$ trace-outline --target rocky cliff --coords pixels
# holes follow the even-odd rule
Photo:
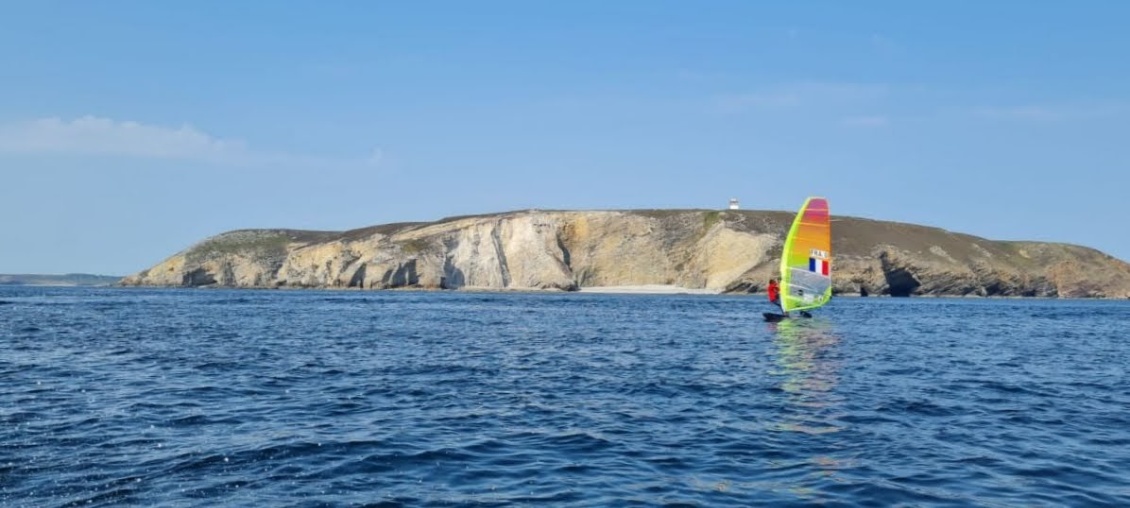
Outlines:
[[[629,211],[528,211],[444,219],[433,223],[390,224],[343,232],[322,232],[287,230],[240,230],[208,238],[149,269],[123,279],[121,284],[140,286],[313,287],[381,289],[409,287],[428,288],[491,288],[575,290],[582,287],[656,284],[730,292],[758,292],[777,271],[781,247],[793,213],[765,211],[637,210]],[[1130,264],[1086,247],[1052,243],[995,241],[923,226],[846,217],[833,218],[834,289],[837,293],[903,296],[920,295],[1041,296],[1130,298]]]

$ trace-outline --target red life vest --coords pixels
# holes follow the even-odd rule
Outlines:
[[[779,294],[779,289],[777,284],[773,283],[768,286],[768,297],[770,301],[774,301],[778,298]]]

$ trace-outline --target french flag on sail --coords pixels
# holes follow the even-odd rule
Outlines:
[[[829,261],[825,259],[821,259],[813,257],[809,257],[809,271],[822,275],[827,276],[829,275]]]

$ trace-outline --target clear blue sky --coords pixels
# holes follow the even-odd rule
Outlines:
[[[60,1],[6,2],[0,13],[0,273],[80,271],[124,275],[147,267],[207,236],[236,228],[346,229],[381,223],[527,208],[720,208],[737,196],[745,208],[793,210],[811,193],[829,197],[833,213],[927,224],[998,239],[1052,240],[1084,244],[1130,260],[1130,231],[1124,204],[1130,184],[1130,30],[1130,2],[940,2],[568,1],[396,2]]]

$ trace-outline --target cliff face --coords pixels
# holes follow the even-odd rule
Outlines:
[[[759,291],[777,272],[781,247],[794,214],[783,212],[676,210],[639,210],[635,211],[531,211],[448,219],[432,223],[391,224],[344,232],[318,232],[287,230],[248,230],[225,233],[199,243],[149,269],[121,280],[124,285],[175,286],[386,288],[493,288],[574,290],[580,287],[659,284],[729,292]],[[832,228],[834,292],[897,296],[924,295],[1045,296],[1130,298],[1130,265],[1090,248],[1062,244],[994,241],[928,227],[836,216]]]

